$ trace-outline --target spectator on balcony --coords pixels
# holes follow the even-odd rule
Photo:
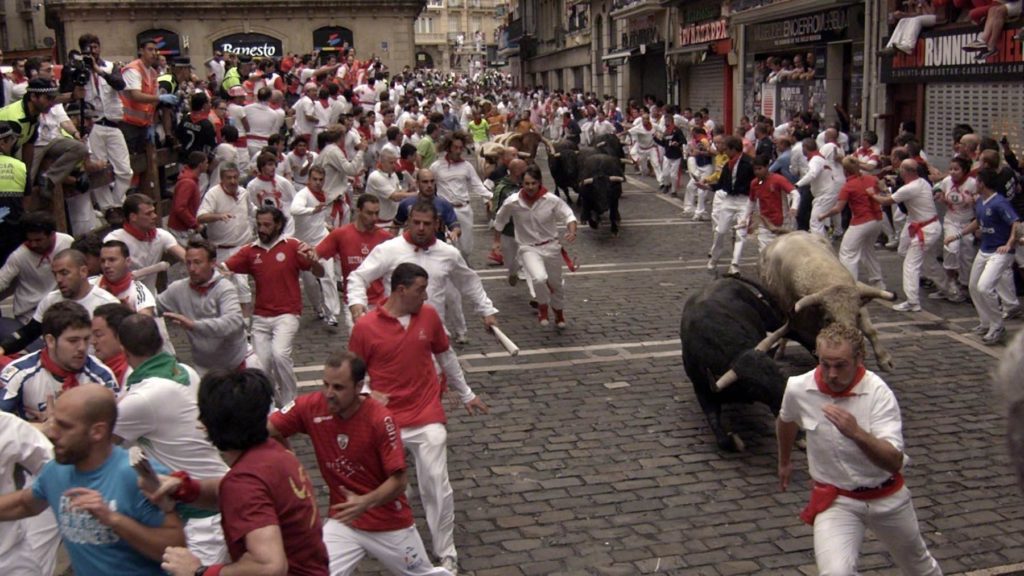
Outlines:
[[[1021,16],[1024,0],[995,0],[988,7],[984,20],[984,27],[978,38],[963,47],[964,51],[977,51],[976,61],[983,62],[997,54],[998,41],[1007,20],[1017,18]],[[971,12],[972,19],[976,18],[975,13],[981,8],[977,8]]]
[[[895,28],[885,48],[878,52],[880,56],[892,56],[900,52],[907,54],[912,54],[922,29],[933,27],[937,22],[936,10],[931,0],[916,0],[904,11],[898,10],[889,15],[889,22],[895,22]]]

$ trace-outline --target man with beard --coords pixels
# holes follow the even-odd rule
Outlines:
[[[41,350],[18,359],[8,365],[0,374],[0,410],[17,414],[30,421],[39,422],[46,420],[47,403],[62,393],[83,384],[98,384],[111,389],[116,393],[121,390],[114,373],[96,357],[88,354],[92,327],[89,312],[79,304],[72,302],[58,302],[48,309],[43,319],[42,328],[45,345]]]
[[[206,225],[207,239],[217,249],[216,260],[223,262],[252,242],[252,221],[254,210],[247,190],[239,185],[240,169],[235,162],[227,162],[219,165],[220,184],[213,187],[204,195],[198,211],[197,222]],[[234,275],[231,279],[238,293],[238,298],[244,314],[248,317],[252,312],[252,296],[247,275]]]
[[[70,247],[73,241],[71,236],[56,231],[56,223],[52,214],[42,211],[25,213],[21,220],[21,226],[25,234],[25,242],[12,252],[0,269],[0,292],[7,290],[10,286],[14,286],[13,308],[15,320],[23,324],[30,320],[38,304],[48,293],[57,287],[52,270],[52,255]]]
[[[369,554],[385,565],[392,573],[413,576],[447,576],[451,572],[432,566],[414,522],[412,512],[404,491],[408,483],[403,445],[393,414],[379,402],[361,393],[366,373],[366,363],[349,351],[334,351],[325,360],[322,391],[301,396],[291,408],[273,413],[269,421],[270,436],[283,439],[300,433],[309,434],[321,472],[330,488],[329,517],[324,526],[324,539],[331,562],[332,575],[350,575],[362,558]]]
[[[157,310],[165,318],[183,329],[192,349],[191,358],[196,369],[201,375],[217,367],[261,368],[261,364],[245,338],[245,321],[234,285],[217,271],[216,248],[206,240],[194,239],[186,247],[186,266],[188,277],[171,283],[166,290],[157,296]]]
[[[67,391],[56,401],[47,434],[54,445],[55,459],[45,465],[32,486],[0,497],[0,521],[20,519],[38,515],[48,507],[55,512],[63,541],[76,574],[104,574],[114,576],[162,575],[159,560],[167,546],[182,546],[185,540],[181,521],[173,509],[163,512],[147,500],[137,487],[137,476],[129,462],[128,452],[113,444],[113,430],[118,411],[114,393],[100,386],[84,385]]]
[[[318,278],[324,277],[325,271],[312,247],[293,238],[282,236],[287,223],[284,214],[275,207],[260,207],[256,213],[258,241],[242,248],[224,264],[228,271],[252,275],[255,285],[256,296],[253,323],[253,345],[261,361],[279,387],[277,398],[278,407],[286,405],[294,400],[298,388],[292,356],[292,344],[298,330],[302,309],[302,302],[299,278],[301,271],[310,270]]]

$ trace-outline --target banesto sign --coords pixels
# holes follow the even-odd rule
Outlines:
[[[280,40],[264,34],[233,34],[214,41],[213,46],[214,50],[226,53],[243,54],[254,57],[263,57],[270,58],[283,56],[283,48]]]
[[[728,38],[728,26],[726,18],[715,21],[707,22],[699,24],[691,24],[683,26],[680,33],[680,46],[711,42]]]

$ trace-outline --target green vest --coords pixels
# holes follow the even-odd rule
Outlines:
[[[221,85],[222,90],[226,92],[233,87],[242,85],[241,84],[240,74],[236,66],[227,71]]]
[[[19,132],[15,147],[11,154],[15,154],[29,141],[34,140],[35,134],[38,128],[38,118],[33,122],[29,117],[26,108],[27,104],[27,100],[19,100],[0,109],[0,121],[6,121],[14,127],[16,125]]]
[[[0,155],[0,197],[23,196],[26,187],[27,175],[26,166],[22,161],[10,156]]]

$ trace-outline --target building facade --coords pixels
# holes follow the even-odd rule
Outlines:
[[[424,11],[420,14],[415,23],[415,55],[416,67],[431,68],[448,71],[475,72],[487,66],[501,65],[497,55],[498,27],[505,21],[509,4],[504,0],[428,0]]]
[[[315,50],[329,52],[338,49],[346,42],[355,47],[358,58],[378,57],[392,70],[413,65],[415,60],[414,25],[427,0],[358,0],[340,1],[318,0],[241,0],[218,4],[188,0],[170,0],[140,3],[103,0],[48,0],[45,5],[47,25],[54,30],[60,54],[77,48],[77,37],[89,31],[102,39],[104,57],[111,60],[128,61],[135,58],[138,39],[144,35],[160,37],[161,50],[166,54],[177,53],[190,56],[193,62],[206,62],[216,49],[245,53],[255,56],[280,57],[288,53],[309,53]]]
[[[54,45],[53,31],[46,28],[43,9],[43,0],[0,0],[0,49],[12,58],[42,51]]]

